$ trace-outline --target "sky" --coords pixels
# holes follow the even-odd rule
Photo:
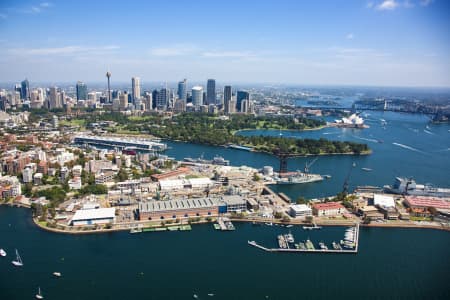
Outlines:
[[[33,82],[103,82],[107,69],[112,72],[111,82],[128,82],[132,76],[139,76],[142,82],[173,82],[186,78],[190,81],[204,81],[208,78],[214,78],[221,83],[277,83],[308,85],[418,86],[433,86],[450,87],[450,0],[319,0],[311,1],[295,0],[257,1],[213,0],[95,1],[19,1],[1,0],[0,5],[0,82],[17,82],[26,78]]]

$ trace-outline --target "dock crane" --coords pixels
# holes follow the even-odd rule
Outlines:
[[[344,182],[343,187],[342,193],[345,198],[348,194],[349,181],[353,168],[357,165],[355,164],[357,163],[353,162],[346,177]]]

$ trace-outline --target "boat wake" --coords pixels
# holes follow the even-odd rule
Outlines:
[[[434,135],[434,133],[429,131],[425,129],[424,128],[424,132],[431,135]]]
[[[371,142],[378,143],[379,141],[375,139],[372,139],[368,138],[360,137],[353,135],[353,137],[358,139],[367,141]]]
[[[424,154],[426,154],[426,153],[418,149],[402,144],[393,142],[392,144],[402,148],[410,150],[416,152]]]

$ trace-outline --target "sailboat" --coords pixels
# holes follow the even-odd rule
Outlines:
[[[14,266],[23,266],[23,263],[19,254],[16,248],[16,260],[13,260],[12,263]]]
[[[35,295],[35,298],[38,299],[44,299],[44,297],[42,295],[40,287],[38,289],[38,294]]]
[[[0,249],[0,256],[5,257],[7,255],[4,249]]]

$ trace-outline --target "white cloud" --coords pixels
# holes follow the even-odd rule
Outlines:
[[[176,45],[165,47],[157,47],[150,49],[150,54],[154,56],[183,56],[192,54],[196,52],[199,50],[197,46],[189,44],[176,44]]]
[[[425,6],[427,6],[433,2],[433,0],[421,0],[420,3],[420,5]]]
[[[110,45],[106,46],[95,47],[75,46],[56,47],[44,48],[17,48],[9,49],[8,52],[13,55],[28,55],[26,56],[34,55],[38,56],[43,55],[43,56],[48,55],[68,55],[84,53],[96,54],[100,54],[105,52],[109,52],[119,48],[118,46]]]
[[[346,35],[346,39],[350,40],[353,39],[354,39],[354,34],[353,33],[349,33]]]
[[[34,5],[28,8],[21,10],[22,13],[25,13],[38,14],[43,12],[50,8],[52,5],[53,7],[52,3],[48,2],[42,2],[37,5]]]
[[[208,51],[202,53],[202,56],[207,57],[218,58],[222,57],[235,58],[241,58],[254,57],[255,55],[254,53],[247,51]]]
[[[399,4],[394,0],[384,0],[384,1],[378,4],[375,8],[378,10],[393,10],[399,6]]]

